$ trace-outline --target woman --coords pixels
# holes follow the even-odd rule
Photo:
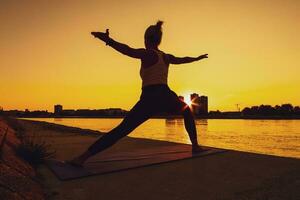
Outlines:
[[[108,28],[105,33],[103,32],[92,32],[91,34],[113,48],[121,53],[130,57],[136,58],[141,60],[141,64],[140,75],[142,79],[142,93],[139,100],[136,104],[129,112],[120,124],[115,128],[103,136],[90,146],[86,152],[70,161],[71,164],[78,166],[82,166],[87,159],[96,154],[108,148],[117,142],[118,140],[127,135],[152,116],[159,112],[178,113],[183,114],[185,126],[192,144],[192,152],[197,152],[202,151],[201,147],[198,145],[196,128],[192,112],[187,104],[180,100],[176,94],[168,87],[167,81],[169,64],[182,64],[196,61],[207,58],[207,54],[196,57],[176,57],[170,54],[166,54],[158,49],[162,36],[162,21],[158,21],[155,25],[152,25],[147,28],[144,36],[145,48],[135,49],[116,41],[109,37]]]

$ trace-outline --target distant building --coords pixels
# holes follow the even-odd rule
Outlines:
[[[197,115],[199,114],[199,102],[200,104],[199,99],[199,95],[196,93],[194,93],[190,95],[190,100],[192,103],[191,108],[194,114]]]
[[[200,96],[200,101],[199,99],[200,103],[199,110],[199,114],[208,114],[208,97],[206,96]]]
[[[63,110],[63,106],[61,105],[54,105],[54,114],[57,115],[61,115]]]
[[[100,109],[92,109],[94,110],[88,109],[76,109],[78,110],[72,109],[63,109],[63,106],[61,105],[55,105],[54,108],[54,116],[60,116],[58,117],[67,116],[82,116],[87,117],[106,116],[124,116],[129,112],[120,108],[116,108]]]
[[[194,93],[190,95],[190,97],[192,104],[191,108],[193,112],[195,115],[199,115],[208,114],[208,97],[206,96],[200,96],[196,93]]]
[[[109,108],[104,111],[109,115],[120,115],[124,114],[124,110],[123,110],[119,108]]]
[[[64,109],[66,110],[62,110],[61,114],[65,116],[74,116],[76,111],[73,109]]]

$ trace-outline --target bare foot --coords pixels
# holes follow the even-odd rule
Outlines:
[[[205,151],[207,150],[205,148],[204,150],[201,146],[197,145],[198,146],[193,146],[192,148],[192,152],[193,154],[198,153]]]

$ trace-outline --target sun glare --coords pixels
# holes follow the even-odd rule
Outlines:
[[[192,102],[190,98],[190,95],[185,95],[184,97],[184,101],[187,105],[188,103],[188,107],[189,105],[191,108]]]

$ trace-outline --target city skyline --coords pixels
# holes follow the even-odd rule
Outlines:
[[[209,106],[208,101],[206,107],[207,112],[213,111],[212,112],[218,111],[225,112],[239,112],[250,107],[265,106],[272,106],[277,107],[281,105],[291,105],[296,107],[296,108],[300,107],[300,105],[296,104],[292,104],[288,102],[273,105],[269,104],[263,104],[251,105],[243,107],[240,107],[240,104],[235,104],[235,108],[231,110],[219,110],[221,109],[213,110],[209,110],[208,108]],[[200,95],[196,93],[192,93],[184,96],[180,95],[177,97],[189,105],[192,110],[194,105],[194,107],[198,107],[199,103],[195,102],[195,96],[192,95],[198,95],[198,98],[199,97],[203,97],[208,98],[208,96],[203,95],[199,96]],[[43,109],[45,108],[37,109],[28,109],[30,108],[18,109],[14,108],[10,109],[5,109],[4,107],[0,106],[0,111],[15,111],[13,110],[20,111],[45,111],[51,113],[51,111],[53,111],[52,113],[55,113],[55,106],[64,106],[61,104],[53,104],[55,105],[50,108],[52,109]],[[115,106],[110,106],[108,107],[100,107],[96,108],[86,107],[77,108],[67,107],[67,109],[65,110],[71,111],[90,110],[99,110],[116,109],[120,109],[126,111],[130,111],[121,107]]]
[[[190,93],[192,94],[187,94],[187,96],[178,95],[179,99],[180,99],[189,105],[191,108],[196,105],[199,106],[198,100],[192,95],[196,95],[200,96],[196,93]],[[73,110],[71,111],[80,110],[87,110],[110,109],[124,109],[122,108],[117,106],[115,107],[97,108],[75,108],[77,109],[71,108],[66,109],[68,110]],[[53,110],[53,113],[57,113],[54,111],[63,110],[63,105],[58,103],[59,104],[54,104]],[[4,108],[0,106],[0,110],[5,110]],[[42,108],[40,111],[48,111],[47,109],[43,110]],[[206,104],[206,111],[208,111],[208,107]],[[22,110],[27,110],[29,111],[28,107]],[[206,97],[207,99],[207,96],[201,95],[201,97]],[[16,109],[9,109],[12,110],[18,110]]]
[[[237,103],[242,108],[262,104],[278,105],[286,103],[297,105],[300,99],[299,86],[300,63],[299,59],[300,33],[299,23],[300,13],[300,2],[295,0],[281,1],[241,1],[235,0],[225,1],[175,1],[171,4],[167,1],[153,1],[146,4],[136,0],[122,2],[117,4],[109,1],[70,2],[65,0],[59,1],[43,2],[30,0],[25,2],[3,1],[0,8],[1,33],[0,42],[1,77],[0,82],[0,105],[6,110],[14,109],[51,110],[53,105],[59,102],[67,107],[76,108],[120,107],[129,110],[139,98],[141,91],[141,81],[139,75],[140,62],[122,56],[91,36],[90,31],[104,31],[108,27],[112,38],[136,48],[143,47],[143,35],[146,28],[160,19],[164,21],[162,43],[160,47],[163,51],[179,56],[195,56],[206,53],[210,55],[209,59],[181,66],[170,66],[169,75],[169,87],[177,93],[185,96],[193,91],[205,93],[210,99],[209,110],[221,110],[225,111],[236,110]]]
[[[209,119],[299,119],[300,113],[300,106],[294,106],[291,104],[283,104],[274,106],[266,105],[257,105],[249,107],[246,107],[242,110],[238,109],[237,111],[225,111],[225,112],[217,110],[208,112],[207,108],[208,106],[208,96],[200,96],[194,93],[189,97],[192,101],[189,105],[191,110],[196,118]],[[72,118],[76,117],[83,118],[122,118],[127,115],[128,111],[120,108],[113,108],[91,109],[63,109],[62,105],[56,104],[58,105],[54,105],[54,112],[49,112],[46,110],[35,110],[31,111],[27,109],[25,111],[17,110],[4,110],[0,107],[0,116],[10,116],[22,118],[66,118],[70,117]],[[170,119],[179,118],[183,117],[175,113],[171,114],[163,112],[158,114],[152,117],[157,118],[163,118]],[[179,96],[179,100],[184,100],[184,96]]]

